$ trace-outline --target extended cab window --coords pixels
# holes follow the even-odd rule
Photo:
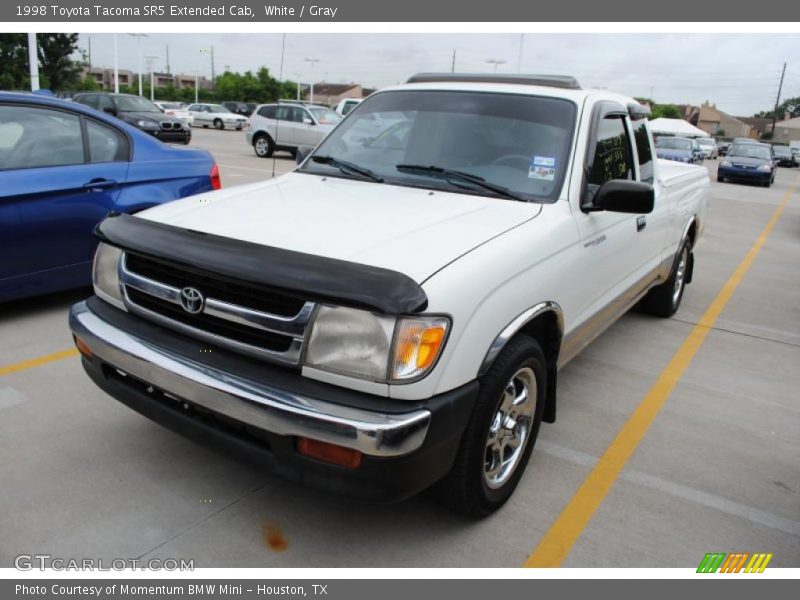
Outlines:
[[[637,156],[640,168],[640,181],[653,184],[654,179],[654,172],[652,151],[651,144],[645,119],[642,120],[633,122],[633,129],[637,152]]]
[[[610,180],[619,179],[633,179],[633,172],[629,141],[625,126],[624,119],[612,115],[601,120],[596,133],[596,145],[594,151],[594,159],[590,169],[589,184],[593,185],[598,187]]]
[[[377,93],[369,97],[331,132],[303,166],[301,172],[343,177],[358,177],[352,170],[345,172],[329,160],[335,159],[366,168],[386,183],[461,193],[545,202],[552,202],[558,199],[565,176],[576,116],[576,104],[562,98],[506,93],[429,90],[406,90]],[[315,156],[327,158],[327,162],[314,160]]]

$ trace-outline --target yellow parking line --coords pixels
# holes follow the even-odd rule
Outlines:
[[[702,345],[706,337],[755,259],[796,189],[796,184],[789,189],[750,249],[681,346],[661,373],[658,379],[638,406],[556,520],[524,563],[524,567],[557,567],[561,565],[593,516],[683,374]]]
[[[75,347],[50,354],[27,360],[17,363],[5,366],[0,366],[0,376],[4,376],[13,373],[25,370],[60,360],[78,355],[79,353]]]

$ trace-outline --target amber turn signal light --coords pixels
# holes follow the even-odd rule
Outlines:
[[[361,463],[362,455],[359,451],[329,443],[307,438],[298,438],[297,443],[297,449],[300,454],[329,463],[352,469],[358,468]]]
[[[74,341],[77,348],[82,355],[88,358],[93,358],[93,352],[89,347],[81,338],[74,336]]]

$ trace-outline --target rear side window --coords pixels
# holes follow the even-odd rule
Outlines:
[[[84,160],[84,149],[80,118],[75,115],[56,110],[27,106],[0,106],[0,121],[3,125],[0,143],[0,169],[15,169],[60,166],[82,164]],[[4,143],[10,144],[7,148]]]
[[[258,112],[259,116],[270,119],[276,119],[276,111],[277,107],[273,105],[274,106],[266,106],[261,108]]]
[[[95,94],[88,94],[80,98],[79,102],[85,105],[89,106],[93,108],[97,108],[97,100],[98,96]]]
[[[640,167],[640,181],[653,184],[654,176],[652,150],[645,119],[633,123],[634,139],[636,144],[637,156]]]
[[[95,103],[90,105],[102,111],[106,109],[114,109],[114,103],[110,96],[102,95],[95,95]]]
[[[618,117],[606,117],[600,121],[596,134],[597,140],[594,155],[594,160],[590,169],[589,184],[600,186],[609,180],[620,179],[633,179],[633,173],[629,142],[623,119]]]
[[[126,161],[128,156],[127,141],[124,136],[112,128],[94,121],[86,120],[86,128],[89,150],[90,162],[95,163],[122,161]]]

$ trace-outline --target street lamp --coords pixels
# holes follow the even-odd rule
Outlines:
[[[500,59],[493,59],[491,58],[486,60],[487,63],[495,65],[494,66],[494,73],[498,73],[497,72],[498,65],[504,64],[508,61]]]
[[[159,57],[156,56],[144,56],[147,61],[147,67],[150,74],[150,96],[151,102],[154,101],[154,82],[153,61]]]
[[[313,69],[315,63],[320,62],[320,59],[309,58],[305,58],[304,61],[311,63],[312,69],[312,74],[310,86],[310,101],[313,105],[314,96],[314,92]]]
[[[139,33],[131,33],[130,36],[137,38],[138,65],[138,84],[139,96],[143,96],[142,79],[142,66],[141,43],[141,37],[149,37],[149,34]]]

